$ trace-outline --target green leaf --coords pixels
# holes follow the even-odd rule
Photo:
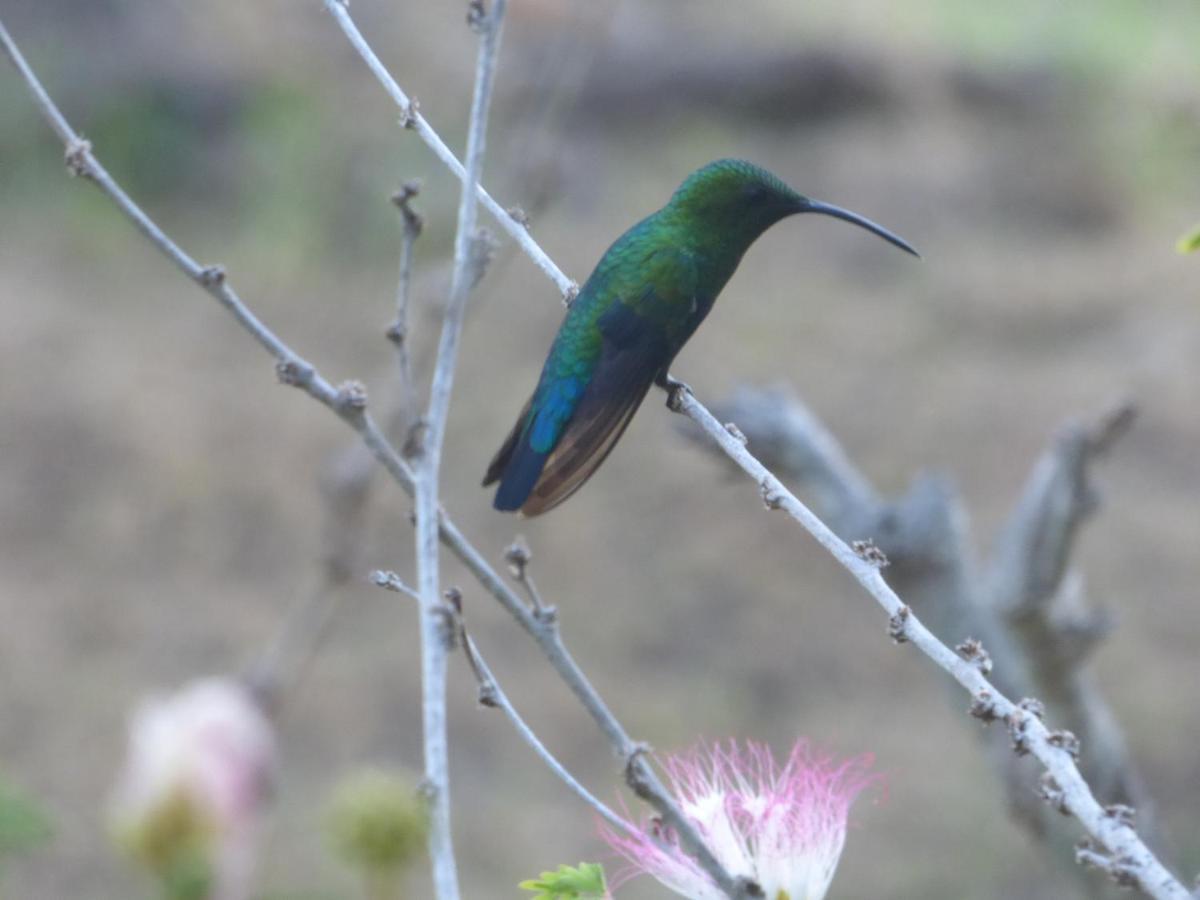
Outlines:
[[[524,890],[538,892],[532,900],[603,900],[609,896],[602,866],[596,863],[580,863],[577,868],[561,864],[557,871],[542,872],[538,878],[521,882],[518,887]]]
[[[1180,237],[1175,247],[1179,253],[1184,254],[1200,250],[1200,224],[1197,225]]]

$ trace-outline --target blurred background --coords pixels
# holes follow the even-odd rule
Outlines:
[[[1039,453],[1062,421],[1132,394],[1142,415],[1102,469],[1106,504],[1084,536],[1077,563],[1119,625],[1091,663],[1159,803],[1170,863],[1186,878],[1200,867],[1197,646],[1200,641],[1200,315],[1197,259],[1175,254],[1174,239],[1200,216],[1200,7],[1193,0],[989,3],[978,0],[614,4],[513,0],[504,40],[484,181],[501,203],[522,205],[543,248],[579,281],[620,231],[661,204],[687,172],[718,156],[747,156],[807,193],[871,216],[913,242],[926,258],[919,265],[851,227],[813,217],[786,221],[760,240],[672,371],[711,403],[745,382],[790,382],[883,492],[899,493],[919,470],[944,471],[960,488],[984,553]],[[277,385],[270,361],[215,303],[173,271],[98,192],[65,179],[61,150],[7,63],[0,83],[0,772],[45,808],[56,836],[6,870],[5,894],[25,898],[148,896],[150,884],[114,855],[103,818],[131,711],[147,693],[253,664],[321,577],[326,509],[318,481],[353,435],[305,396]],[[860,802],[832,897],[1050,898],[1084,895],[1009,818],[961,696],[925,658],[889,643],[880,611],[797,527],[764,512],[757,490],[685,440],[654,393],[601,473],[562,509],[527,523],[493,512],[478,479],[532,386],[563,311],[554,287],[506,242],[478,291],[464,343],[443,471],[447,508],[495,563],[518,531],[531,542],[539,587],[560,608],[566,641],[631,734],[665,751],[732,734],[767,741],[781,753],[802,734],[841,754],[874,752],[888,791]],[[250,306],[330,379],[362,378],[382,404],[393,387],[393,356],[382,330],[392,317],[399,224],[388,195],[405,179],[420,178],[426,229],[416,248],[414,343],[423,361],[447,284],[458,190],[363,67],[318,1],[4,0],[0,14],[45,84],[115,177],[201,262],[222,262]],[[421,769],[417,629],[413,604],[365,583],[372,567],[412,576],[408,499],[378,478],[352,585],[341,592],[327,643],[283,700],[281,776],[258,875],[263,897],[354,897],[355,881],[326,851],[323,808],[339,775],[366,762]],[[474,682],[459,655],[451,660],[450,732],[456,837],[466,897],[516,897],[516,881],[563,862],[609,858],[589,813],[530,755],[500,715],[476,707]],[[462,150],[476,44],[460,3],[355,1],[352,11],[370,43],[454,149]],[[559,757],[603,798],[618,796],[618,763],[523,632],[451,562],[445,579],[462,585],[470,626],[510,697]],[[419,870],[411,895],[429,893]],[[647,883],[628,896],[661,896]]]

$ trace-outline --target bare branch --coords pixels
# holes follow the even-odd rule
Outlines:
[[[368,67],[401,112],[401,123],[412,129],[433,151],[444,164],[462,181],[466,176],[465,168],[417,109],[416,105],[400,87],[383,65],[360,33],[352,19],[345,0],[325,0],[325,6]],[[508,212],[489,195],[480,184],[476,188],[479,200],[500,225],[534,262],[557,286],[567,302],[578,293],[578,285],[565,275],[532,238],[524,224]]]
[[[988,602],[1003,616],[1023,646],[1038,691],[1080,737],[1089,750],[1085,769],[1096,792],[1108,801],[1129,804],[1138,808],[1140,829],[1152,841],[1158,836],[1153,803],[1114,714],[1084,664],[1088,655],[1111,628],[1111,616],[1087,604],[1082,575],[1070,567],[1070,557],[1085,521],[1097,509],[1099,493],[1092,482],[1092,466],[1131,425],[1136,410],[1129,401],[1120,401],[1090,421],[1067,422],[1034,467],[1023,492],[1000,535],[990,563],[987,580]]]
[[[1189,892],[1174,878],[1127,823],[1115,821],[1096,800],[1076,765],[1074,743],[1047,729],[1038,716],[1010,701],[985,677],[975,659],[965,660],[936,638],[905,605],[886,582],[875,564],[861,558],[804,505],[687,391],[681,391],[677,400],[681,408],[724,452],[773,499],[772,507],[785,511],[818,541],[876,600],[891,618],[892,628],[954,678],[976,701],[986,695],[990,714],[1006,720],[1018,751],[1030,753],[1040,761],[1061,789],[1059,805],[1077,818],[1093,841],[1113,859],[1121,861],[1122,882],[1139,887],[1147,895],[1164,900],[1185,900]]]
[[[900,501],[883,501],[851,464],[832,435],[787,387],[743,387],[713,409],[722,421],[737,420],[760,459],[777,472],[803,484],[820,516],[846,541],[862,535],[873,535],[894,564],[886,579],[944,642],[953,643],[968,633],[980,637],[995,663],[994,682],[1009,696],[1039,695],[1088,749],[1081,767],[1095,795],[1104,802],[1121,801],[1139,808],[1139,831],[1152,848],[1161,842],[1152,803],[1114,715],[1083,664],[1087,655],[1108,631],[1112,618],[1084,603],[1082,577],[1066,564],[1072,547],[1065,545],[1098,496],[1083,466],[1107,450],[1128,425],[1133,411],[1127,403],[1117,404],[1094,421],[1067,424],[1036,468],[984,577],[974,559],[967,515],[955,490],[944,478],[922,476]],[[1002,733],[979,731],[1003,786],[1013,819],[1078,878],[1087,874],[1062,852],[1072,838],[1037,799],[1029,768],[1017,764]],[[680,427],[691,440],[706,440],[690,421]],[[1017,604],[1012,598],[1021,594],[1037,601]],[[1087,878],[1089,892],[1096,893],[1094,879]]]
[[[745,435],[751,435],[756,452],[768,467],[781,469],[804,481],[816,498],[816,505],[837,532],[845,535],[855,533],[860,522],[873,517],[883,501],[867,478],[854,466],[839,443],[818,418],[800,402],[791,388],[784,383],[760,389],[745,387],[738,389],[728,401],[713,409],[714,414],[728,422],[726,427],[738,428],[745,444]],[[704,440],[695,427],[681,427],[684,437],[699,442]]]
[[[416,561],[421,620],[422,672],[425,755],[425,782],[429,792],[430,812],[429,846],[436,894],[439,900],[456,900],[458,893],[450,820],[448,751],[446,731],[446,658],[449,647],[445,635],[447,612],[441,596],[439,581],[439,485],[441,456],[467,296],[478,277],[472,270],[479,267],[474,245],[476,238],[476,202],[485,151],[487,121],[507,0],[494,0],[490,13],[480,19],[476,27],[481,35],[467,143],[467,158],[458,217],[452,283],[431,384],[423,438],[417,460],[415,493]]]
[[[1090,479],[1090,464],[1103,455],[1130,426],[1136,411],[1130,402],[1122,401],[1100,415],[1094,422],[1069,422],[1036,466],[1019,501],[1001,535],[992,557],[989,582],[993,601],[1013,619],[1034,614],[1034,607],[1044,606],[1053,599],[1066,574],[1070,552],[1079,528],[1099,503]]]

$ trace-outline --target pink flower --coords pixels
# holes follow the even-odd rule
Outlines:
[[[247,896],[259,821],[268,797],[276,753],[273,727],[247,689],[233,679],[211,678],[190,683],[175,694],[146,701],[132,719],[126,765],[112,799],[112,818],[118,836],[135,857],[168,883],[181,878],[181,872],[203,879],[203,896],[219,900],[238,900]]]
[[[709,848],[730,874],[753,878],[763,889],[768,900],[821,900],[829,888],[845,841],[848,811],[859,792],[878,778],[867,773],[872,758],[863,756],[841,762],[815,754],[805,741],[797,742],[784,766],[778,766],[766,745],[748,742],[743,750],[732,740],[726,745],[700,745],[685,754],[670,756],[662,763],[677,802]],[[649,874],[678,895],[695,900],[724,900],[725,895],[680,846],[677,835],[657,821],[647,821],[623,834],[602,827],[603,838],[632,865],[614,881],[614,887],[640,873]]]

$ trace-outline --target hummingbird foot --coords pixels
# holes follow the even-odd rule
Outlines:
[[[682,410],[683,394],[692,394],[693,392],[689,385],[671,377],[669,373],[663,372],[655,380],[655,384],[664,389],[667,393],[666,407],[670,410],[677,413]]]

